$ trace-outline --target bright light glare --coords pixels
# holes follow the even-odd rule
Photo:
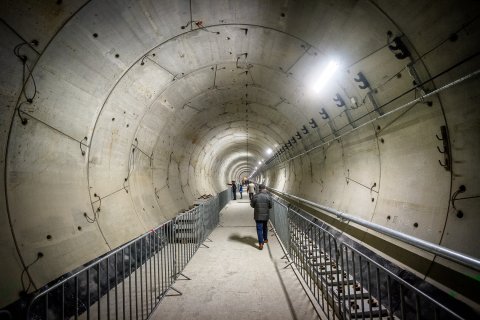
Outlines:
[[[257,170],[257,167],[255,167],[255,170]]]
[[[317,93],[321,91],[321,90],[327,83],[331,78],[339,66],[338,62],[334,61],[330,61],[329,63],[319,77],[319,78],[313,85],[313,90]]]
[[[261,165],[262,161],[259,161],[258,164]]]
[[[269,147],[266,151],[266,152],[268,155],[272,154],[273,150],[270,148]]]

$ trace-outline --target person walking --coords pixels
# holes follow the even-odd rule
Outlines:
[[[263,250],[264,243],[268,243],[268,229],[269,211],[272,207],[272,200],[270,195],[267,191],[265,185],[261,184],[259,186],[259,193],[253,196],[253,198],[250,202],[250,206],[254,209],[254,218],[256,223],[256,227],[259,245],[259,250]]]
[[[252,200],[255,192],[255,187],[254,183],[250,181],[248,185],[247,190],[249,194],[249,196],[250,202]]]
[[[240,183],[239,187],[240,199],[243,199],[243,194],[242,196],[243,188],[243,184]]]

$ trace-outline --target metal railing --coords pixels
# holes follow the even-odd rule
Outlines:
[[[440,246],[435,244],[386,227],[359,218],[326,206],[318,204],[313,202],[281,191],[273,188],[267,188],[280,194],[317,209],[330,213],[343,220],[352,222],[396,239],[447,259],[461,264],[476,270],[480,270],[480,260],[462,253]]]
[[[272,223],[287,252],[290,263],[294,263],[300,274],[328,319],[465,319],[465,317],[452,310],[442,302],[438,301],[403,279],[370,257],[371,251],[358,245],[343,235],[333,234],[328,226],[317,218],[278,199],[274,199],[274,205],[270,215]]]
[[[219,212],[230,199],[230,190],[225,190],[213,198],[206,199],[193,208],[162,224],[154,229],[97,259],[51,286],[45,287],[35,294],[27,309],[27,319],[147,319],[154,311],[169,289],[182,294],[172,286],[180,276],[189,279],[181,273],[189,261],[219,222]]]

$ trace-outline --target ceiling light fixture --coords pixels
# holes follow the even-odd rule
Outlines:
[[[331,60],[328,64],[324,70],[320,75],[318,80],[314,83],[313,88],[313,90],[317,93],[319,93],[323,87],[324,87],[334,74],[335,72],[339,67],[339,66],[338,62]]]

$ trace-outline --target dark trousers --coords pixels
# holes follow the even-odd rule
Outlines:
[[[263,244],[265,240],[268,240],[268,221],[266,221],[254,220],[256,221],[256,225],[258,240],[259,244]]]
[[[232,189],[233,196],[233,200],[236,200],[236,189],[234,190]]]
[[[249,193],[249,199],[252,200],[253,200],[253,196],[254,194],[253,193]]]

